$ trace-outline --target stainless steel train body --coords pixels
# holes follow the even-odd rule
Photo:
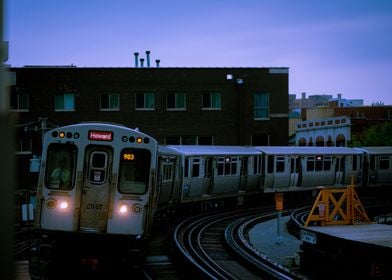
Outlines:
[[[71,232],[82,235],[91,234],[109,236],[121,236],[133,239],[142,239],[148,231],[156,211],[174,205],[242,197],[246,195],[265,192],[311,190],[320,186],[333,187],[349,184],[353,176],[358,186],[390,185],[392,181],[392,147],[364,148],[314,147],[253,147],[231,146],[159,146],[154,139],[138,131],[118,125],[94,123],[83,123],[54,129],[45,134],[37,195],[36,226],[45,232]]]
[[[121,126],[115,125],[92,123],[84,123],[59,128],[50,131],[45,135],[37,195],[37,214],[36,224],[39,229],[54,232],[58,231],[101,234],[110,235],[120,235],[138,238],[142,237],[150,226],[153,214],[151,205],[154,198],[157,146],[156,140],[138,131]]]
[[[359,150],[364,153],[364,165],[363,170],[364,176],[363,185],[367,186],[371,186],[390,185],[392,181],[392,147],[364,147],[355,149]]]
[[[183,203],[223,198],[231,196],[234,197],[241,194],[256,193],[260,192],[260,152],[256,149],[251,147],[231,146],[159,146],[158,171],[158,183],[160,187],[159,200],[159,205],[163,206],[168,203]]]
[[[353,175],[357,184],[362,184],[362,176],[363,152],[352,148],[336,147],[256,147],[262,154],[262,160],[263,164],[262,171],[262,183],[264,192],[287,191],[293,191],[304,190],[320,186],[324,186],[328,187],[335,186],[340,186],[349,184]]]

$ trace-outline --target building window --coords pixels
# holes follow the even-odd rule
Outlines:
[[[169,136],[165,137],[165,144],[168,145],[180,145],[181,143],[181,137],[179,136]]]
[[[72,93],[66,93],[62,94],[56,94],[55,97],[55,111],[74,111],[75,109],[75,95]]]
[[[204,93],[202,99],[202,106],[203,110],[220,110],[221,108],[221,94],[218,92],[211,92],[209,93]]]
[[[31,154],[32,152],[32,139],[30,138],[22,138],[20,139],[19,139],[17,144],[16,151],[17,154]]]
[[[211,136],[199,136],[198,139],[198,144],[201,145],[213,145],[213,137]]]
[[[181,140],[182,140],[182,145],[196,145],[197,143],[197,137],[195,136],[183,136]]]
[[[103,111],[118,111],[120,107],[119,96],[119,94],[113,93],[105,93],[100,95],[100,110]]]
[[[255,93],[254,98],[254,117],[256,120],[259,119],[268,119],[269,117],[269,94],[267,93]]]
[[[168,145],[213,145],[213,137],[211,136],[168,136],[166,137],[165,138],[165,144]]]
[[[10,97],[10,110],[21,111],[28,111],[29,107],[29,97],[27,94],[17,93],[12,93]]]
[[[155,108],[155,94],[150,92],[148,93],[144,93],[136,94],[136,109],[139,110],[154,110]]]
[[[167,110],[173,111],[176,110],[185,110],[186,108],[186,97],[185,93],[169,93],[167,96]]]

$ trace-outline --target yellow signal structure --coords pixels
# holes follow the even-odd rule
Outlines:
[[[371,223],[361,202],[354,188],[353,177],[351,184],[345,188],[321,189],[311,210],[305,224],[305,227],[315,223],[321,225],[347,225]]]

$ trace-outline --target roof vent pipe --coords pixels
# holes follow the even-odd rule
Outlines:
[[[149,68],[150,66],[150,51],[146,51],[146,63],[147,65],[145,66]]]
[[[144,58],[140,58],[140,67],[143,68],[144,66]]]
[[[137,52],[134,53],[135,59],[135,68],[138,68],[138,57],[139,53]]]
[[[156,64],[156,66],[158,69],[160,65],[158,64],[160,64],[160,60],[158,59],[155,60]]]

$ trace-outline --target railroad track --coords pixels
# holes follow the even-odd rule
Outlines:
[[[203,278],[214,279],[295,279],[299,277],[278,264],[260,256],[255,255],[255,251],[249,248],[250,246],[246,240],[244,232],[251,223],[259,222],[268,219],[272,219],[276,217],[275,211],[270,207],[261,208],[243,209],[227,212],[203,215],[187,219],[177,226],[174,233],[174,237],[175,245],[177,249],[193,270],[189,275],[197,275]]]

